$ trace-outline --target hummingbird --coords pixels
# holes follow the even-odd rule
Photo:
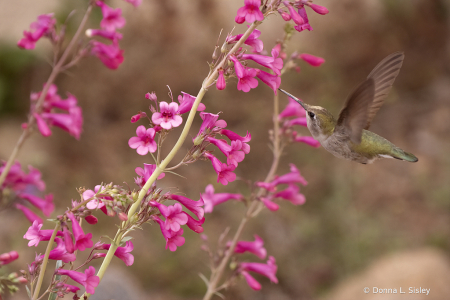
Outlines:
[[[336,157],[364,164],[369,164],[380,158],[393,158],[410,162],[417,162],[418,158],[396,146],[386,139],[368,130],[373,119],[385,100],[401,68],[404,58],[403,52],[395,52],[386,57],[374,68],[365,81],[360,84],[348,97],[345,105],[341,111],[337,121],[329,111],[322,107],[309,105],[292,95],[281,89],[278,89],[300,104],[306,111],[307,126],[313,137],[328,151]]]

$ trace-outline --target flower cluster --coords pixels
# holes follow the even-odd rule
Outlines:
[[[31,101],[31,114],[35,117],[39,131],[44,136],[50,136],[52,133],[50,129],[51,126],[56,126],[66,131],[77,139],[79,140],[82,129],[83,120],[81,108],[78,105],[77,99],[73,95],[68,93],[68,99],[62,99],[57,93],[57,85],[51,84],[45,96],[44,101],[40,108],[40,112],[36,108],[36,103],[41,96],[42,92],[32,93],[30,97]],[[65,112],[57,112],[57,110]]]
[[[314,11],[319,14],[324,15],[328,13],[328,9],[322,6],[313,3],[309,0],[297,0],[293,3],[288,1],[283,1],[284,7],[287,11],[283,9],[278,9],[279,13],[285,21],[293,20],[296,26],[294,27],[298,32],[302,32],[303,30],[307,30],[311,31],[313,30],[309,22],[305,7],[305,5],[310,7]]]
[[[24,36],[17,44],[20,48],[28,50],[34,49],[37,41],[43,37],[48,37],[53,40],[56,40],[55,31],[55,25],[56,21],[53,13],[38,15],[37,21],[31,23],[30,27],[31,31],[24,31]]]

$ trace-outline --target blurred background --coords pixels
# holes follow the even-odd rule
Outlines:
[[[364,79],[378,62],[390,53],[401,50],[406,56],[402,69],[388,98],[372,124],[371,130],[420,158],[416,164],[385,159],[368,166],[337,159],[322,148],[315,149],[303,144],[295,144],[287,148],[280,164],[279,175],[289,172],[289,163],[295,163],[310,184],[302,189],[307,201],[302,207],[285,203],[277,213],[265,211],[246,228],[243,239],[252,240],[255,233],[264,238],[267,251],[277,259],[279,284],[271,284],[267,278],[255,276],[264,285],[261,292],[252,291],[243,280],[224,294],[230,299],[321,299],[325,300],[382,299],[446,299],[450,293],[450,138],[450,2],[443,0],[321,0],[314,3],[328,7],[330,14],[322,16],[308,10],[312,32],[294,33],[287,54],[297,51],[323,57],[327,62],[318,69],[300,62],[301,71],[284,74],[281,87],[311,104],[324,106],[337,116],[349,92]],[[77,97],[84,113],[84,131],[79,141],[57,128],[48,139],[35,134],[26,144],[18,158],[23,166],[32,165],[40,170],[47,185],[46,193],[54,193],[58,214],[78,197],[76,187],[91,188],[102,182],[134,185],[135,168],[152,159],[138,155],[126,144],[140,124],[130,124],[130,117],[141,110],[148,112],[149,101],[144,98],[146,92],[155,91],[159,100],[168,101],[168,84],[175,97],[183,91],[195,96],[208,72],[208,65],[220,30],[227,32],[233,29],[235,13],[243,4],[241,0],[145,1],[138,9],[124,2],[111,0],[110,5],[122,8],[128,24],[122,29],[125,61],[116,71],[108,70],[96,57],[89,57],[56,80],[60,95],[70,92]],[[46,41],[40,41],[34,51],[19,50],[16,43],[39,14],[54,12],[61,22],[73,9],[77,10],[68,24],[72,32],[81,17],[85,1],[16,0],[0,2],[0,160],[8,158],[21,132],[20,124],[26,121],[30,92],[40,91],[50,72],[51,49]],[[200,250],[201,239],[198,235],[186,230],[186,244],[173,253],[164,249],[165,243],[158,226],[147,226],[135,234],[135,264],[126,268],[121,260],[114,260],[107,275],[92,299],[201,299],[206,289],[198,273],[209,275],[207,254]],[[263,84],[248,93],[237,92],[235,80],[230,80],[224,92],[211,88],[203,100],[209,112],[221,112],[230,129],[242,135],[248,130],[252,134],[251,151],[237,169],[238,176],[254,181],[263,180],[270,167],[272,154],[268,146],[268,132],[272,127],[273,91]],[[185,179],[169,174],[158,184],[163,187],[173,187],[196,201],[208,183],[213,183],[217,192],[247,192],[246,183],[237,181],[225,186],[215,183],[216,176],[208,160],[177,170]],[[0,252],[19,250],[20,259],[7,267],[11,270],[24,269],[34,258],[34,252],[44,252],[44,243],[33,249],[26,249],[27,241],[21,238],[29,225],[20,211],[10,210],[0,213]],[[213,245],[228,225],[233,233],[245,211],[243,204],[230,202],[217,207],[204,223],[205,233]],[[270,49],[282,37],[284,22],[279,16],[272,16],[260,27],[265,49]],[[421,287],[431,289],[431,295],[363,294],[364,287],[397,288]],[[85,228],[96,236],[115,234],[114,221],[100,214],[100,224]],[[163,146],[166,154],[181,130],[175,130]],[[89,27],[97,28],[102,15],[98,12]],[[197,117],[190,135],[195,136],[201,120]],[[234,33],[244,32],[246,25],[238,25]],[[23,287],[16,299],[26,298]],[[300,133],[310,135],[306,128],[299,128]],[[281,96],[282,108],[289,102]],[[243,259],[258,261],[251,255]]]

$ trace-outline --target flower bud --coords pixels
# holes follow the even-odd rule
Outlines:
[[[127,221],[128,219],[127,213],[126,215],[124,212],[122,212],[118,214],[119,219],[122,221]]]

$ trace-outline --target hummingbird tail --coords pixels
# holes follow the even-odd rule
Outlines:
[[[399,148],[398,148],[392,153],[394,158],[410,162],[417,162],[418,160],[418,158],[414,155],[411,153],[406,152]]]

